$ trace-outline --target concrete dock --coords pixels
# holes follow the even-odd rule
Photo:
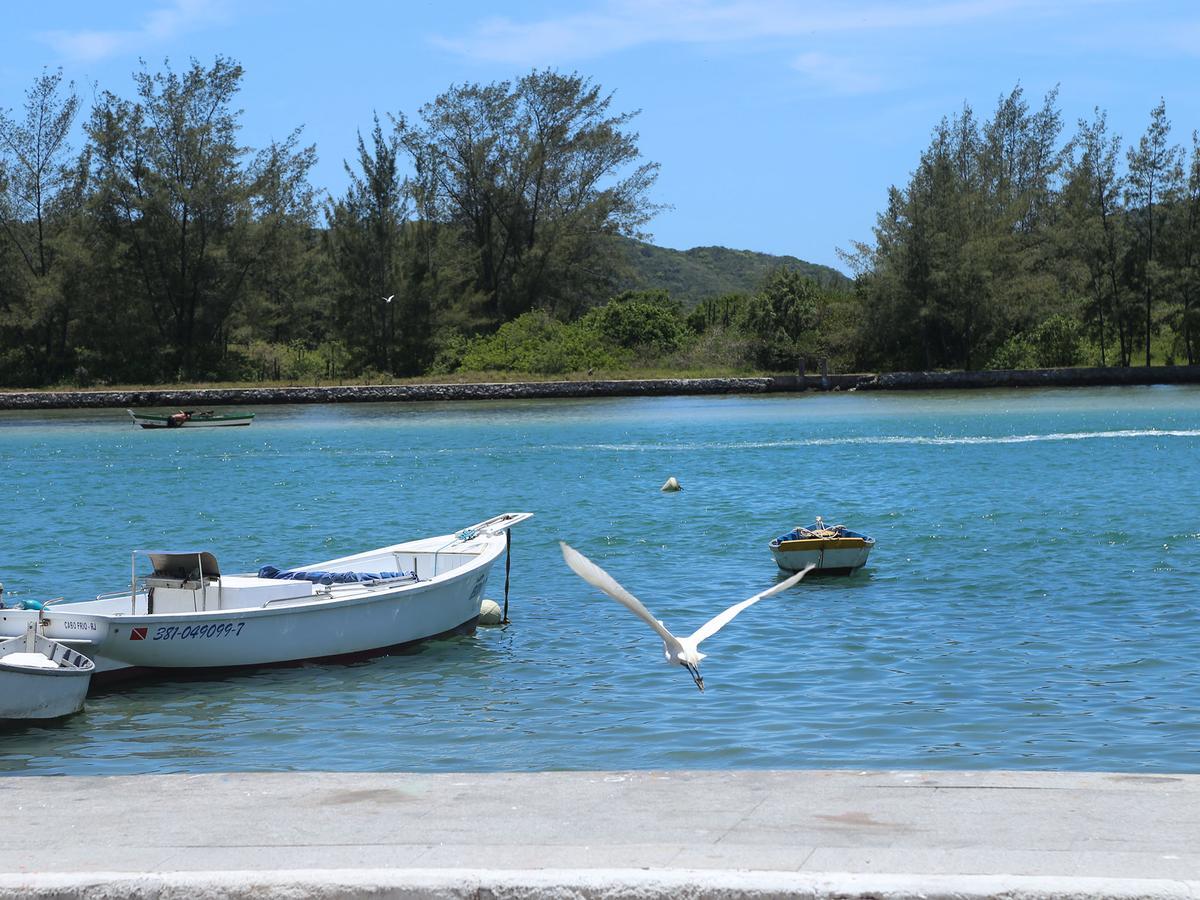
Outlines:
[[[151,897],[676,897],[1115,897],[1200,898],[1200,777],[1101,773],[807,771],[651,772],[412,774],[321,773],[0,778],[0,898]]]

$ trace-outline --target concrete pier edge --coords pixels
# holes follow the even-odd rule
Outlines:
[[[794,897],[905,900],[912,898],[1182,898],[1200,900],[1200,775],[1104,772],[839,770],[616,771],[387,773],[294,772],[0,777],[0,898],[72,898],[283,897],[508,898]]]
[[[1075,368],[1032,370],[1010,370],[836,374],[714,378],[688,378],[439,384],[418,384],[244,388],[36,391],[0,391],[0,410],[96,408],[137,408],[371,402],[402,402],[652,396],[789,393],[809,391],[943,390],[950,389],[1120,386],[1175,384],[1200,384],[1200,365],[1186,366]]]
[[[525,870],[411,869],[172,872],[151,874],[107,873],[0,875],[0,900],[74,900],[117,900],[221,897],[230,900],[260,900],[264,897],[313,898],[444,898],[448,900],[491,898],[574,898],[578,900],[661,897],[684,898],[824,898],[886,900],[972,900],[1002,896],[1011,900],[1194,900],[1200,896],[1200,881],[1046,876],[865,874],[737,870],[666,869]]]

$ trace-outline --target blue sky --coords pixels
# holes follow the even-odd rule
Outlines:
[[[244,142],[255,148],[301,124],[321,156],[312,181],[336,194],[346,187],[342,162],[353,154],[356,130],[368,128],[374,110],[412,114],[452,83],[508,79],[545,66],[582,73],[614,93],[616,110],[643,110],[635,122],[643,154],[663,167],[652,199],[670,206],[649,224],[655,243],[680,249],[711,244],[785,254],[840,267],[835,249],[869,237],[889,185],[905,183],[937,120],[969,102],[983,119],[1019,81],[1033,106],[1056,84],[1067,131],[1096,105],[1108,110],[1111,127],[1129,143],[1137,140],[1160,97],[1165,99],[1175,142],[1188,145],[1200,122],[1200,3],[1111,0],[927,0],[904,3],[816,0],[583,0],[579,2],[376,2],[307,0],[60,0],[52,3],[7,5],[0,41],[0,107],[19,110],[25,89],[44,67],[61,67],[90,104],[94,85],[128,97],[140,56],[156,69],[167,57],[176,69],[224,53],[244,65]]]

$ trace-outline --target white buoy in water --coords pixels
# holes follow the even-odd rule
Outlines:
[[[677,492],[683,490],[677,479],[673,476],[670,476],[661,488],[661,492]]]
[[[501,606],[495,600],[484,599],[481,604],[480,614],[477,624],[485,626],[492,626],[501,624],[503,619],[503,614]]]

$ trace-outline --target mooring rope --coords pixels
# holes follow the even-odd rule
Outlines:
[[[504,597],[504,605],[502,621],[503,625],[509,623],[508,614],[509,585],[510,581],[511,549],[511,529],[506,531],[506,553],[505,574]]]

